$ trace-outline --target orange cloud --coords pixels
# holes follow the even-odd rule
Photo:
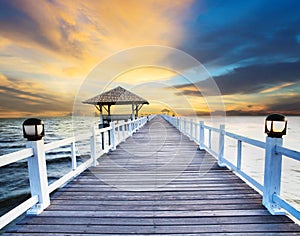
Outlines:
[[[55,93],[60,89],[52,90],[50,89],[42,83],[40,83],[33,79],[27,79],[25,80],[13,78],[9,78],[2,74],[0,74],[0,117],[20,117],[24,115],[29,116],[35,115],[36,116],[40,115],[41,116],[63,115],[67,114],[71,112],[73,97],[68,93],[61,92],[59,93]]]
[[[41,1],[37,4],[36,0],[25,0],[14,4],[18,8],[31,18],[33,28],[28,29],[27,35],[24,31],[19,31],[17,26],[6,29],[5,36],[20,47],[29,47],[32,49],[44,54],[45,58],[51,58],[50,64],[54,64],[60,71],[62,76],[78,75],[81,76],[102,59],[117,51],[130,47],[152,44],[173,46],[176,47],[181,41],[185,33],[182,27],[180,27],[181,20],[185,17],[192,1],[139,1],[135,0],[127,1],[78,1],[68,0],[61,2],[57,2]]]

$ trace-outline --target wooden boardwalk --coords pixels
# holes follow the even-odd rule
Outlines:
[[[261,196],[226,168],[219,168],[214,158],[205,152],[197,150],[197,145],[181,134],[174,128],[160,117],[156,117],[114,151],[102,157],[98,166],[90,168],[64,187],[55,192],[51,197],[51,204],[40,216],[27,216],[21,220],[14,226],[9,227],[4,235],[150,235],[294,235],[300,235],[300,227],[284,216],[272,216],[262,205]]]

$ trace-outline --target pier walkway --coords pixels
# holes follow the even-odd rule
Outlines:
[[[51,205],[38,216],[27,216],[20,220],[16,225],[8,227],[5,235],[122,235],[265,235],[300,235],[300,227],[285,216],[273,216],[261,205],[262,197],[228,169],[218,167],[216,159],[204,151],[197,150],[198,145],[188,139],[161,117],[157,116],[139,130],[130,138],[119,145],[115,151],[107,153],[99,159],[99,165],[88,169],[62,188],[51,195]]]

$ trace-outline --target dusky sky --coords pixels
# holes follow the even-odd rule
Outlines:
[[[107,57],[127,48],[155,45],[177,48],[192,56],[203,64],[220,89],[226,110],[228,115],[264,115],[275,112],[290,115],[300,115],[300,0],[253,0],[249,1],[233,0],[165,0],[161,1],[119,0],[80,1],[76,0],[0,0],[0,117],[55,116],[70,114],[73,109],[73,102],[79,88],[92,69]],[[141,83],[160,81],[174,81],[172,90],[164,85],[159,88],[137,89],[138,94],[150,101],[155,100],[152,106],[144,107],[144,112],[159,112],[167,103],[179,108],[182,97],[188,98],[192,108],[197,114],[208,114],[201,93],[195,89],[195,84],[186,82],[178,83],[174,73],[153,68],[140,68],[121,76],[118,80],[123,87],[128,88]],[[99,74],[99,94],[105,88],[101,85],[109,81],[102,81]],[[198,80],[196,84],[200,89],[205,80]],[[190,110],[186,109],[182,114],[189,114]],[[98,94],[90,94],[91,98]]]

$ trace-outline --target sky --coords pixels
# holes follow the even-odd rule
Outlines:
[[[143,0],[103,0],[93,1],[63,0],[0,0],[0,117],[61,116],[76,113],[94,113],[94,108],[88,105],[82,105],[80,101],[87,99],[119,85],[141,96],[149,101],[150,105],[143,108],[142,113],[155,113],[167,108],[179,115],[208,115],[225,109],[227,115],[266,115],[270,113],[281,113],[287,115],[300,115],[300,0],[253,0],[249,1],[233,0]],[[182,54],[186,54],[186,58],[194,59],[200,64],[187,63]],[[175,69],[172,61],[177,59]],[[211,86],[217,91],[211,93]]]

